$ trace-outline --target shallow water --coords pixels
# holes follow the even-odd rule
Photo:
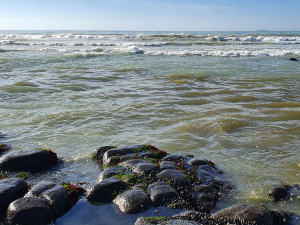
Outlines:
[[[183,154],[192,154],[196,157],[212,160],[224,171],[227,180],[235,186],[234,196],[219,204],[219,209],[236,202],[243,203],[263,204],[271,208],[279,208],[300,213],[299,199],[277,204],[273,203],[266,197],[270,186],[276,184],[294,184],[299,183],[300,158],[298,153],[300,144],[300,63],[289,61],[291,57],[300,58],[299,32],[278,32],[258,34],[249,32],[229,33],[212,33],[179,34],[139,32],[74,32],[70,31],[62,32],[23,32],[2,31],[0,35],[0,92],[1,96],[0,119],[2,137],[1,142],[7,143],[15,150],[32,147],[47,147],[58,153],[67,162],[40,178],[36,176],[28,180],[34,182],[41,179],[49,179],[69,181],[73,183],[86,182],[84,187],[89,188],[94,184],[101,168],[91,160],[92,151],[100,146],[111,145],[151,144],[170,153]]]

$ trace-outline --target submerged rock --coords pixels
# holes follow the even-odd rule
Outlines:
[[[124,192],[118,195],[114,201],[114,202],[119,208],[121,212],[133,214],[145,211],[149,208],[149,200],[148,196],[143,190],[139,188],[136,188],[132,190],[127,190]]]
[[[105,165],[109,165],[107,164],[115,163],[114,160],[115,159],[118,157],[123,156],[129,154],[135,153],[140,149],[141,145],[132,145],[130,146],[126,146],[118,148],[111,149],[107,151],[103,154],[103,158],[102,158],[104,166]]]
[[[201,225],[201,223],[194,221],[188,220],[176,219],[172,219],[174,220],[170,220],[160,223],[158,224],[160,225]]]
[[[21,179],[13,178],[9,179],[6,179],[0,180],[0,220],[1,222],[1,217],[5,216],[6,211],[9,204],[15,200],[24,196],[27,191],[28,187],[26,182]]]
[[[299,61],[295,58],[291,58],[288,60],[295,61]]]
[[[179,155],[169,155],[165,156],[162,160],[165,161],[172,161],[172,162],[180,160],[184,158],[183,156]]]
[[[57,157],[56,153],[52,152],[51,150],[45,149],[24,149],[26,150],[14,151],[6,154],[0,158],[0,170],[9,171],[39,171],[44,169],[57,163]]]
[[[114,178],[109,178],[105,179],[101,182],[92,187],[92,188],[87,195],[86,198],[88,201],[97,202],[108,202],[114,199],[115,195],[116,197],[120,190],[121,191],[125,189],[124,183],[117,178],[113,177]]]
[[[283,200],[287,198],[289,194],[288,188],[284,186],[280,185],[275,185],[270,188],[269,193],[270,198],[274,201],[278,201]]]

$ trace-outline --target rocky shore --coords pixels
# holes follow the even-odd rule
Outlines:
[[[185,225],[194,224],[262,224],[271,225],[294,224],[295,215],[291,212],[268,209],[264,206],[244,205],[236,205],[211,213],[218,203],[235,188],[225,180],[223,172],[212,162],[208,160],[195,158],[191,155],[173,155],[150,145],[136,145],[119,147],[107,146],[97,149],[93,154],[93,159],[102,166],[103,170],[99,175],[96,184],[87,191],[70,183],[57,183],[47,180],[41,181],[35,184],[31,184],[20,178],[10,178],[9,173],[15,171],[34,172],[47,170],[60,162],[56,154],[49,149],[27,149],[19,151],[10,150],[6,145],[0,144],[0,219],[3,224],[49,224],[54,222],[72,208],[80,197],[85,196],[86,201],[92,203],[115,203],[123,213],[134,214],[145,212],[151,207],[165,207],[171,209],[181,209],[181,213],[172,216],[148,217],[140,217],[136,220],[135,225],[170,224],[181,224]],[[281,201],[298,194],[298,186],[289,186],[279,185],[270,188],[270,200]]]

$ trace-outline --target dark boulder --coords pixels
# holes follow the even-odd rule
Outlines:
[[[275,185],[270,188],[269,193],[270,198],[274,201],[278,201],[283,200],[287,198],[289,194],[289,191],[287,187],[280,185]]]
[[[272,217],[266,208],[260,206],[248,205],[235,205],[228,208],[223,209],[213,214],[212,213],[212,218],[216,220],[216,222],[223,223],[231,223],[244,221],[245,225],[247,223],[265,225],[272,225],[273,221]]]
[[[7,212],[7,218],[8,224],[29,225],[40,225],[49,224],[54,219],[53,216],[52,212],[50,209],[50,203],[48,200],[40,198],[34,197],[27,197],[25,198],[21,198],[17,200],[16,200],[9,205]]]
[[[120,194],[114,199],[114,203],[119,206],[120,211],[124,212],[125,213],[135,214],[146,210],[149,208],[149,200],[148,196],[143,190],[139,188],[137,188],[130,190],[126,190],[126,191]]]
[[[175,169],[175,165],[172,163],[168,161],[164,161],[160,162],[160,168],[161,170],[172,169],[174,170]]]
[[[57,163],[57,157],[56,153],[52,152],[51,150],[45,149],[24,149],[26,150],[14,151],[6,154],[0,158],[0,170],[9,171],[39,171],[44,169]]]
[[[218,172],[216,169],[208,165],[199,165],[197,169],[196,168],[197,178],[200,179],[206,180],[211,179],[215,179],[219,177]]]
[[[197,193],[195,197],[195,208],[200,211],[204,212],[208,212],[215,208],[215,202],[213,198],[207,194],[205,193]]]
[[[179,155],[169,155],[165,156],[162,160],[163,161],[172,161],[172,162],[180,160],[184,158],[183,156]]]
[[[93,187],[92,188],[87,195],[86,198],[88,201],[97,202],[108,202],[114,199],[119,192],[125,189],[124,183],[117,178],[113,177],[114,178],[108,178],[97,184]]]
[[[67,209],[65,207],[68,194],[67,188],[62,185],[59,185],[53,182],[48,182],[42,181],[31,189],[25,196],[26,197],[38,197],[43,198],[49,201],[49,203],[55,217],[59,217],[65,213]]]
[[[0,221],[2,216],[4,216],[8,206],[9,206],[9,204],[15,200],[24,196],[28,189],[27,183],[21,179],[13,178],[9,179],[6,179],[0,180]]]
[[[134,159],[136,160],[130,160],[122,162],[120,165],[127,168],[133,172],[139,175],[145,176],[157,171],[157,167],[148,161],[146,160]]]
[[[299,61],[295,58],[291,58],[288,60],[295,61]]]
[[[103,181],[104,179],[112,177],[118,174],[121,174],[122,172],[120,168],[112,167],[110,167],[100,173],[97,179],[97,183],[99,183]]]
[[[199,193],[204,193],[212,197],[213,198],[217,197],[218,193],[218,192],[214,187],[207,185],[196,185],[194,188],[195,191]]]
[[[157,178],[164,180],[172,180],[176,181],[179,185],[183,186],[187,185],[188,181],[187,180],[187,176],[180,172],[180,171],[172,169],[167,169],[157,174],[156,175]]]
[[[150,196],[151,200],[156,206],[163,205],[170,202],[174,199],[178,198],[179,196],[175,190],[167,183],[163,182],[156,182],[150,185],[149,184]]]
[[[93,152],[93,159],[97,160],[101,160],[105,152],[111,149],[114,149],[118,147],[110,146],[104,146],[102,147],[101,147],[97,149]]]

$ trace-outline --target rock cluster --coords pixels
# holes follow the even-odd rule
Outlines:
[[[280,225],[287,224],[293,219],[292,215],[285,211],[269,210],[262,206],[242,205],[234,205],[214,213],[210,212],[216,207],[216,203],[231,190],[232,186],[226,183],[223,174],[213,162],[205,159],[197,159],[190,155],[185,156],[169,154],[150,145],[134,145],[121,147],[107,146],[98,148],[92,157],[102,165],[103,170],[99,175],[95,185],[91,187],[86,196],[87,201],[93,203],[115,203],[123,213],[135,214],[146,211],[151,207],[163,206],[172,209],[183,209],[182,213],[169,217],[141,217],[137,219],[135,225],[158,224],[164,225],[173,224],[189,225],[236,224],[253,224]],[[27,149],[25,150],[8,152],[0,157],[0,223],[11,224],[50,224],[70,210],[85,190],[68,183],[57,183],[50,181],[42,181],[34,185],[28,185],[24,180],[15,178],[7,178],[6,171],[42,171],[56,164],[58,160],[55,153],[47,149]],[[276,185],[270,188],[269,196],[274,201],[280,201],[300,195],[299,186]]]
[[[40,182],[32,187],[28,185],[25,181],[19,178],[8,178],[5,176],[3,171],[11,172],[12,171],[42,171],[57,163],[57,154],[48,149],[27,149],[25,150],[9,152],[0,158],[0,169],[2,176],[0,179],[0,223],[11,224],[29,225],[37,224],[41,225],[51,223],[64,214],[75,204],[79,196],[83,194],[84,190],[83,189],[70,184],[64,183],[59,184],[52,182],[44,181]]]
[[[123,213],[138,213],[146,210],[151,206],[163,206],[171,208],[179,208],[187,210],[181,214],[170,217],[141,217],[136,221],[135,225],[156,224],[180,224],[184,225],[209,224],[264,224],[268,225],[287,224],[292,218],[288,212],[269,210],[264,207],[248,205],[235,205],[212,214],[210,212],[216,205],[222,194],[228,192],[227,188],[231,188],[231,185],[225,184],[223,177],[223,173],[210,161],[203,159],[197,159],[192,156],[170,155],[150,145],[134,145],[118,148],[109,146],[98,149],[94,154],[94,158],[102,164],[104,171],[100,173],[96,184],[89,192],[86,198],[89,201],[113,201]]]

